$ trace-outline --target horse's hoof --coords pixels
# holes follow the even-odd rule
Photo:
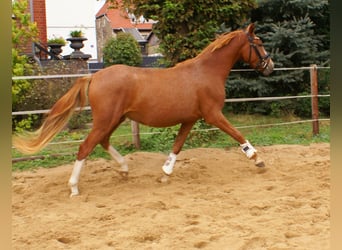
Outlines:
[[[158,182],[163,183],[168,183],[169,181],[169,177],[171,176],[164,174],[162,175],[164,176],[159,177],[157,180]]]
[[[121,177],[125,180],[129,179],[128,178],[128,176],[129,172],[127,171],[119,171]]]
[[[258,167],[265,167],[265,164],[263,160],[256,160],[255,165]]]
[[[71,192],[70,197],[78,196],[79,194],[78,186],[77,184],[73,184],[69,183],[69,188],[70,186]]]
[[[71,193],[70,196],[70,198],[75,197],[76,197],[80,194],[78,193]]]

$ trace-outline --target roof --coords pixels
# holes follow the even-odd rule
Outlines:
[[[141,42],[145,42],[147,41],[141,34],[138,30],[137,28],[123,28],[123,30],[122,28],[123,32],[131,34],[135,39],[136,41]]]
[[[137,19],[139,21],[134,22],[133,19],[135,20],[136,19],[134,15],[131,15],[120,8],[112,8],[110,7],[110,3],[106,2],[97,13],[96,15],[96,19],[106,16],[109,20],[111,24],[112,29],[121,29],[132,28],[136,28],[140,30],[152,30],[152,26],[155,21],[151,20],[147,23],[146,19],[141,18]],[[146,21],[141,21],[141,20],[145,20]]]

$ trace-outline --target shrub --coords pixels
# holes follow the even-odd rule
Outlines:
[[[125,33],[119,33],[116,38],[111,38],[106,44],[103,51],[103,57],[104,65],[107,67],[114,64],[125,64],[131,66],[139,66],[142,62],[142,57],[140,47],[138,43],[131,34]]]
[[[156,150],[164,152],[168,152],[171,149],[180,128],[180,125],[164,128],[151,128],[150,130],[152,134],[142,139],[141,143],[143,148],[146,150]],[[200,147],[204,147],[208,146],[211,142],[216,140],[218,137],[220,132],[218,130],[206,132],[200,130],[212,128],[202,119],[195,123],[184,144],[184,148]]]
[[[58,78],[54,79],[50,79],[24,80],[28,82],[29,88],[26,92],[21,95],[22,99],[20,103],[13,105],[12,109],[13,111],[34,110],[39,110],[50,109],[60,97],[68,91],[74,83],[75,79],[73,78]],[[62,60],[50,60],[39,73],[43,75],[64,74],[79,73],[83,73],[87,66],[87,63],[83,61],[73,60],[66,61]],[[30,118],[25,122],[21,120],[31,117],[26,115],[18,116],[14,116],[12,121],[13,127],[16,131],[20,131],[21,128],[30,129],[34,129],[40,126],[45,115],[39,114]],[[85,118],[82,117],[82,121],[78,121],[81,117],[76,117],[71,120],[71,128],[76,128],[77,124],[81,124]],[[84,112],[82,112],[82,116]]]
[[[47,44],[59,44],[64,46],[65,44],[66,46],[66,42],[64,38],[62,37],[54,37],[50,39],[48,39]]]
[[[12,76],[18,76],[31,75],[34,70],[34,66],[30,62],[29,57],[23,54],[23,48],[25,48],[28,42],[34,41],[37,39],[38,31],[36,23],[32,22],[30,14],[27,12],[28,4],[27,0],[21,1],[12,1],[12,46]],[[31,89],[30,81],[26,80],[13,80],[12,83],[12,109],[15,110],[25,99],[24,95]],[[33,121],[33,119],[22,120],[19,122],[15,117],[12,121],[13,126],[17,126],[19,130],[22,128],[30,128]]]
[[[68,123],[68,128],[71,129],[82,129],[86,128],[87,123],[91,122],[92,118],[91,115],[91,111],[80,111],[82,112],[78,112],[74,113]]]
[[[70,32],[70,36],[73,37],[82,37],[83,36],[83,32],[80,30],[74,30]]]

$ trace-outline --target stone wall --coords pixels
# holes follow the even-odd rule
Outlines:
[[[18,106],[17,110],[33,110],[48,109],[65,93],[70,89],[74,82],[77,78],[57,78],[41,79],[29,80],[32,88],[27,92],[25,96],[25,100],[20,104]],[[42,63],[42,67],[38,69],[40,75],[52,75],[75,74],[85,74],[89,72],[87,62],[82,60],[43,60]]]
[[[87,61],[83,60],[43,60],[41,61],[43,74],[51,75],[54,74],[79,74],[88,73],[88,65]]]
[[[111,38],[116,36],[112,30],[110,22],[106,16],[104,15],[105,16],[98,17],[96,20],[96,30],[97,48],[97,52],[98,62],[103,62],[103,47],[104,49],[106,42]]]

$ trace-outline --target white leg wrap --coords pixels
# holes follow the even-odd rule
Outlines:
[[[116,160],[121,166],[121,171],[126,172],[128,172],[128,166],[123,156],[116,150],[115,149],[114,147],[110,146],[109,145],[108,152],[114,160]]]
[[[177,155],[173,153],[170,153],[168,157],[168,158],[164,164],[162,168],[163,170],[166,175],[170,175],[173,171],[174,163],[175,165]]]
[[[247,139],[245,143],[240,145],[241,147],[242,152],[246,154],[246,156],[250,159],[257,151],[249,142]]]
[[[71,176],[69,180],[69,184],[71,188],[71,196],[78,195],[79,193],[77,184],[78,184],[80,173],[82,168],[84,164],[85,159],[81,160],[76,160]]]

